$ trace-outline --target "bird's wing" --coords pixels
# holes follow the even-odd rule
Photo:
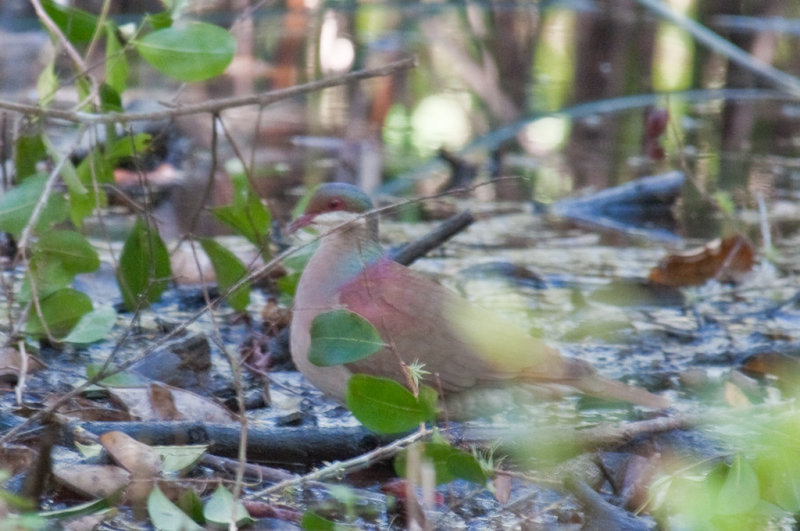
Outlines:
[[[339,302],[371,322],[380,332],[384,340],[390,347],[366,359],[347,365],[352,371],[406,380],[397,357],[409,364],[419,359],[431,374],[429,382],[437,385],[433,375],[437,375],[442,388],[448,392],[462,390],[479,384],[519,378],[524,371],[526,378],[556,381],[563,378],[564,360],[555,350],[486,310],[472,305],[454,293],[425,277],[388,259],[382,259],[364,268],[359,275],[341,288]]]

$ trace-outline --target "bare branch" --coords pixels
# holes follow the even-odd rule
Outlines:
[[[59,119],[88,125],[132,122],[137,121],[153,121],[169,119],[179,116],[204,113],[218,113],[226,109],[252,105],[262,106],[323,89],[365,79],[384,76],[416,66],[416,58],[408,57],[380,67],[365,69],[286,88],[238,97],[222,98],[194,104],[181,105],[159,111],[147,112],[118,113],[114,112],[101,114],[54,109],[44,109],[39,106],[5,101],[0,101],[0,108],[28,115]]]

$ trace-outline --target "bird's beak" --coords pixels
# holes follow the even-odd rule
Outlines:
[[[288,234],[292,234],[298,230],[309,225],[313,222],[315,215],[311,214],[303,214],[298,217],[293,221],[289,225],[287,230]]]

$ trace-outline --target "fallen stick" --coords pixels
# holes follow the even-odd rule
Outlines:
[[[397,250],[388,252],[389,257],[401,264],[405,265],[409,265],[432,250],[440,246],[451,238],[456,234],[462,231],[472,224],[475,220],[471,212],[467,210],[445,220],[423,236],[413,241],[406,244]]]
[[[264,429],[249,427],[247,433],[247,459],[258,462],[308,467],[326,461],[346,459],[358,456],[392,442],[396,438],[374,434],[361,427],[325,428],[277,428],[271,427]],[[201,444],[209,445],[209,453],[229,457],[237,457],[241,428],[238,424],[213,424],[189,421],[165,422],[95,422],[73,421],[66,424],[62,433],[62,440],[68,443],[73,440],[75,431],[84,431],[97,435],[110,431],[120,431],[144,443],[152,445],[178,445]]]

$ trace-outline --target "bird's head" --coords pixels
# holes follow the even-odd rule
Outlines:
[[[332,228],[352,220],[356,220],[359,216],[371,210],[373,206],[372,201],[366,193],[356,186],[345,183],[326,183],[319,186],[312,196],[302,214],[291,223],[288,231],[293,232],[303,227],[315,225],[321,228]],[[371,231],[377,236],[377,220],[372,217],[368,217],[366,222]]]

